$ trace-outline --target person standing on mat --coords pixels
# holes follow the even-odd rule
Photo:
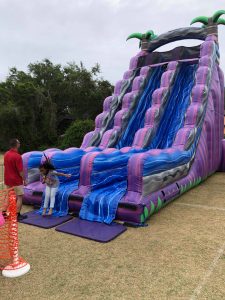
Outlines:
[[[58,176],[61,176],[69,178],[71,177],[71,174],[66,174],[55,171],[55,167],[51,164],[49,160],[46,160],[44,163],[39,166],[39,169],[42,176],[42,183],[46,185],[44,203],[42,215],[45,216],[46,214],[47,209],[49,205],[49,200],[50,202],[50,207],[48,213],[48,215],[52,215],[54,206],[55,204],[55,198],[60,184]]]
[[[24,192],[23,187],[26,183],[23,170],[23,163],[21,155],[19,153],[20,143],[18,139],[14,138],[15,139],[10,140],[10,150],[5,153],[4,158],[4,182],[8,189],[9,188],[13,188],[15,192],[17,200],[17,220],[20,221],[27,218],[27,216],[24,216],[20,214],[22,207],[22,200]]]

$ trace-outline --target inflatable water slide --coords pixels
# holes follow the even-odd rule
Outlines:
[[[60,187],[58,191],[54,213],[57,216],[64,216],[70,211],[77,213],[81,219],[100,222],[110,224],[114,219],[141,225],[153,214],[157,212],[172,200],[199,184],[214,172],[225,170],[225,142],[223,138],[224,96],[224,77],[219,65],[218,24],[225,24],[225,20],[220,17],[225,11],[217,11],[211,18],[201,17],[195,18],[193,22],[202,22],[204,27],[189,27],[177,29],[157,36],[150,30],[145,34],[136,33],[129,36],[140,40],[141,51],[130,60],[129,70],[124,73],[123,79],[117,82],[113,94],[105,99],[102,113],[96,117],[94,130],[86,134],[80,148],[73,147],[65,150],[55,149],[49,149],[43,152],[39,151],[28,152],[23,155],[24,166],[28,184],[25,188],[24,203],[41,205],[44,187],[40,180],[39,165],[48,157],[59,172],[72,174],[71,178],[60,178]],[[172,42],[186,39],[196,39],[201,41],[200,45],[191,47],[181,46],[165,52],[158,52],[157,48]]]

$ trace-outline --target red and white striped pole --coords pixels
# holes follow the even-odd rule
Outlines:
[[[8,202],[6,218],[6,223],[8,223],[9,245],[9,250],[12,263],[4,267],[2,271],[2,275],[6,277],[10,277],[12,278],[21,276],[25,274],[30,270],[30,266],[25,260],[20,257],[19,258],[18,246],[19,242],[18,241],[18,228],[17,217],[16,200],[16,196],[14,190],[10,189],[7,193],[8,198]]]

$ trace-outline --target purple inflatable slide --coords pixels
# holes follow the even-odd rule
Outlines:
[[[60,179],[61,183],[57,198],[58,203],[56,209],[59,214],[64,215],[70,210],[80,214],[80,218],[109,224],[115,219],[137,224],[143,224],[147,218],[177,197],[200,183],[213,173],[217,171],[225,171],[225,142],[223,138],[224,96],[224,77],[219,65],[219,50],[217,24],[215,19],[213,25],[202,28],[192,27],[177,29],[150,39],[143,37],[141,51],[131,59],[129,69],[115,87],[113,95],[105,99],[102,113],[96,117],[94,130],[86,135],[80,148],[70,148],[63,151],[58,149],[49,149],[45,151],[57,170],[72,174],[71,179]],[[38,166],[45,158],[41,151],[32,151],[23,155],[23,160],[28,183],[25,189],[24,203],[41,205],[44,187],[40,180]],[[197,39],[201,41],[200,46],[188,47],[182,46],[166,52],[160,52],[154,51],[159,47],[171,42],[186,39]]]

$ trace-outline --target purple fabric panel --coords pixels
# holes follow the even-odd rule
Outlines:
[[[104,101],[103,106],[103,110],[105,111],[109,111],[111,109],[111,105],[113,101],[113,96],[111,96],[107,97]]]
[[[122,153],[126,153],[130,151],[131,149],[131,147],[127,147],[129,146],[125,147],[124,147],[120,149],[121,154]]]
[[[214,35],[213,34],[209,34],[206,39],[206,41],[218,42],[218,38]]]
[[[146,126],[150,126],[153,127],[155,119],[159,112],[160,108],[160,104],[156,104],[152,106],[151,109],[150,108],[146,114],[145,124]]]
[[[225,139],[223,139],[221,143],[222,148],[221,152],[222,152],[220,165],[219,167],[219,171],[225,172]]]
[[[84,150],[87,146],[88,146],[89,142],[97,130],[97,129],[94,131],[88,132],[84,137],[80,148]]]
[[[216,171],[218,169],[221,158],[221,149],[220,151],[221,143],[221,139],[219,138],[220,120],[223,116],[221,115],[219,116],[215,108],[219,105],[217,104],[221,99],[220,94],[221,96],[221,92],[219,84],[217,68],[215,66],[213,73],[212,82],[208,100],[208,113],[205,119],[206,128],[207,132],[207,141],[209,154],[208,158],[209,162],[209,174]]]
[[[211,55],[213,53],[214,49],[214,42],[210,40],[205,39],[207,40],[201,44],[200,49],[200,57],[202,57],[206,55],[207,56]]]
[[[133,204],[141,203],[141,197],[142,197],[140,192],[139,192],[128,190],[124,197],[122,198],[121,203],[135,203]]]
[[[202,101],[202,99],[208,88],[205,85],[201,84],[203,85],[198,85],[194,86],[193,90],[192,91],[192,102],[196,102],[201,103]]]
[[[153,126],[146,125],[145,127],[140,129],[136,132],[132,147],[137,148],[142,148],[141,145],[143,145],[145,139],[146,133],[147,135],[149,131],[150,132],[153,128]]]
[[[45,188],[45,185],[43,184],[39,181],[35,182],[33,182],[24,187],[24,192],[26,196],[27,197],[31,197],[34,191],[37,192],[43,192]]]
[[[104,150],[100,153],[103,154],[101,153],[105,154],[109,154],[115,151],[116,150],[118,149],[115,148],[108,148]]]
[[[192,103],[194,104],[190,105],[186,113],[185,122],[184,124],[187,125],[192,125],[194,126],[196,124],[197,120],[199,114],[201,109],[202,109],[202,105],[199,103]]]
[[[215,172],[219,167],[221,159],[222,154],[221,149],[221,143],[222,141],[221,136],[221,132],[223,132],[223,127],[222,129],[220,125],[221,123],[220,121],[222,117],[223,120],[223,116],[224,115],[220,114],[220,105],[222,101],[221,97],[221,88],[220,88],[218,72],[217,68],[215,68],[215,71],[213,75],[213,81],[210,95],[212,99],[212,103],[214,108],[213,115],[214,120],[213,133],[214,137],[213,146],[213,172]]]
[[[150,67],[151,66],[144,66],[146,67],[142,67],[140,73],[140,75],[146,77],[148,74]]]
[[[74,196],[83,198],[84,197],[90,192],[91,188],[90,186],[80,185],[79,185],[78,189],[77,189],[72,192],[72,196],[73,194]]]
[[[172,65],[170,64],[169,64],[166,72],[163,73],[161,79],[161,87],[165,87],[168,88],[169,83],[170,83],[173,76],[174,76],[174,71],[177,69],[172,69],[172,71],[169,67]]]
[[[131,92],[126,94],[123,99],[122,105],[122,109],[126,109],[130,108],[130,107],[133,102],[133,98],[137,95],[137,91],[133,91]],[[117,113],[119,116],[120,111],[118,111]]]
[[[133,70],[129,70],[124,73],[123,78],[124,80],[128,80],[132,75],[133,74]]]
[[[132,91],[138,91],[143,83],[146,77],[147,76],[139,76],[135,78],[132,85]]]
[[[224,104],[223,106],[224,100],[224,77],[223,73],[219,67],[218,68],[218,73],[220,82],[221,92],[221,98],[220,102],[221,104],[219,114],[221,116],[220,119],[220,135],[219,137],[221,141],[221,145],[220,149],[221,153],[221,160],[219,170],[222,170],[223,168],[223,162],[225,157],[223,151],[224,151],[223,149],[224,139],[223,141],[224,135],[224,117],[223,119],[224,111]],[[222,169],[221,168],[222,166]]]
[[[136,68],[137,68],[138,63],[139,59],[139,57],[144,56],[148,55],[146,54],[148,53],[144,51],[140,51],[137,55],[132,58],[131,58],[130,62],[129,69],[132,70]]]
[[[92,153],[88,153],[82,157],[81,161],[80,172],[80,180],[79,185],[85,185],[89,186],[90,184],[91,174],[92,168],[92,164],[95,158],[99,153],[100,152],[90,152]]]
[[[164,96],[168,90],[169,89],[165,87],[161,87],[159,88],[153,92],[152,99],[152,105],[158,105],[156,104],[160,105],[161,104],[161,100]],[[146,115],[148,115],[149,111],[151,108],[146,112]]]
[[[119,95],[121,91],[122,83],[123,85],[124,80],[119,80],[115,85],[114,89],[114,93],[115,95]]]
[[[209,75],[209,67],[203,66],[197,70],[196,75],[196,84],[204,84],[208,81]],[[199,64],[200,66],[201,64],[201,60]]]
[[[188,127],[183,127],[183,128],[179,130],[174,141],[173,145],[174,147],[182,145],[185,145],[189,137],[192,130],[193,130],[193,126],[186,126]]]
[[[199,60],[199,65],[208,67],[212,65],[213,61],[212,63],[212,58],[211,57],[206,55],[207,56],[202,56]]]
[[[95,132],[98,131],[100,131],[102,124],[103,120],[104,120],[108,113],[109,112],[104,111],[106,112],[103,112],[96,117],[95,122]]]
[[[129,107],[121,109],[119,112],[118,111],[115,117],[114,125],[114,129],[117,130],[121,130],[122,123],[125,115],[128,112],[129,108]],[[131,106],[133,102],[133,97],[132,98],[131,96],[130,101],[129,103],[127,103],[131,108]]]
[[[100,146],[101,147],[105,148],[109,141],[113,132],[114,132],[114,129],[109,129],[111,130],[107,130],[104,134],[101,141]]]
[[[219,66],[217,66],[218,76],[218,78],[220,82],[220,91],[221,89],[219,104],[217,114],[218,119],[219,117],[218,123],[218,127],[217,131],[218,135],[218,139],[220,140],[220,147],[218,148],[219,152],[219,154],[218,156],[222,158],[222,142],[224,138],[224,77],[222,72]]]
[[[89,152],[93,151],[96,147],[92,146],[90,147],[88,147],[84,149],[85,152]]]

